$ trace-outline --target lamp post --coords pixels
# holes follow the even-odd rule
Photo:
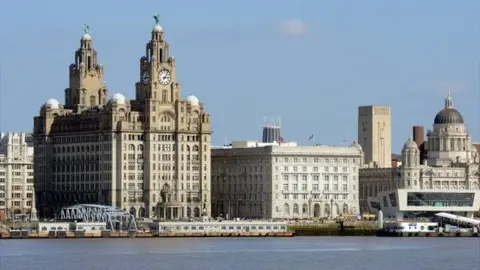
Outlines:
[[[330,207],[331,207],[330,212],[330,216],[332,220],[333,218],[333,205],[334,199],[332,198],[330,202],[331,202]]]

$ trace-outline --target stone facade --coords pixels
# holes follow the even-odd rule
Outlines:
[[[380,192],[391,190],[397,188],[398,178],[400,174],[399,168],[361,168],[359,171],[359,199],[360,211],[363,213],[369,212],[369,208],[367,198],[375,196]]]
[[[391,163],[392,158],[391,151],[391,127],[392,129],[391,112],[390,107],[386,106],[372,105],[374,106],[363,106],[359,107],[358,116],[358,141],[364,152],[364,163],[370,167],[385,168],[390,168],[392,164]]]
[[[0,134],[0,221],[8,217],[9,219],[14,218],[20,219],[24,218],[31,219],[36,219],[34,184],[33,163],[33,137],[27,133],[19,133],[9,132]],[[24,216],[19,216],[24,213]]]
[[[97,52],[94,48],[91,36],[87,33],[81,38],[80,47],[75,54],[75,62],[69,66],[70,83],[65,92],[65,105],[54,99],[47,100],[34,120],[35,152],[35,182],[39,212],[44,216],[51,216],[61,207],[78,203],[90,203],[117,206],[139,217],[151,217],[173,219],[210,215],[210,161],[211,129],[210,116],[198,98],[191,96],[181,99],[180,85],[176,78],[176,60],[170,53],[169,43],[164,39],[164,30],[157,23],[151,33],[151,39],[146,45],[145,55],[140,58],[138,81],[135,85],[135,99],[129,100],[119,92],[108,99],[108,90],[104,82],[103,66],[98,62]]]
[[[344,214],[352,214],[358,212],[358,171],[362,164],[363,156],[361,146],[355,143],[348,147],[308,146],[298,146],[294,143],[275,143],[235,142],[229,147],[213,148],[212,153],[212,215],[249,218],[276,218],[281,219],[323,217],[329,218]]]
[[[402,151],[402,165],[398,168],[361,168],[360,173],[360,199],[362,211],[368,211],[367,199],[371,197],[375,197],[381,192],[402,189],[413,191],[457,191],[480,190],[480,157],[476,147],[472,145],[470,136],[464,124],[461,116],[457,111],[450,119],[443,110],[437,115],[432,131],[428,131],[426,144],[427,158],[423,166],[420,161],[421,157],[417,143],[410,138],[405,144]],[[445,109],[453,109],[453,101],[450,95],[445,100]]]

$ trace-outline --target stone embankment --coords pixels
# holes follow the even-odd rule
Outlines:
[[[47,233],[30,233],[26,231],[22,232],[9,232],[0,233],[0,239],[54,239],[77,238],[144,238],[167,237],[289,237],[293,236],[293,232],[268,232],[262,233],[246,232],[224,233],[217,233],[213,232],[207,233],[183,233],[171,232],[167,233],[149,232],[123,232],[113,231],[91,232],[92,233],[78,231],[74,232],[68,231],[62,231],[56,232],[52,231]]]
[[[296,236],[375,236],[377,229],[377,225],[375,221],[344,221],[340,222],[314,223],[301,223],[291,224],[288,228],[294,232]]]

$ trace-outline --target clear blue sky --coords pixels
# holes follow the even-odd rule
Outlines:
[[[219,0],[187,1],[76,1],[31,1],[3,1],[0,5],[0,23],[1,101],[0,130],[5,131],[31,131],[33,120],[43,102],[52,96],[63,102],[64,90],[68,84],[68,68],[83,32],[82,23],[88,23],[100,61],[104,66],[110,95],[119,92],[134,98],[134,83],[139,79],[138,64],[154,22],[152,16],[158,13],[177,63],[182,95],[194,94],[202,100],[212,116],[215,144],[222,144],[226,134],[228,140],[261,139],[261,128],[264,116],[282,116],[284,138],[306,144],[312,130],[316,130],[316,142],[327,144],[340,144],[346,135],[349,140],[356,139],[358,105],[389,104],[393,113],[393,150],[398,152],[411,133],[411,125],[422,125],[430,129],[435,115],[442,108],[448,89],[452,91],[455,106],[462,113],[475,141],[480,141],[479,76],[480,36],[479,23],[480,1],[415,0],[395,1],[317,1],[252,0],[232,1]]]

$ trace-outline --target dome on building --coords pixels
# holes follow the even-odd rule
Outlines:
[[[442,110],[435,116],[434,123],[435,124],[464,124],[464,120],[462,115],[456,109],[452,108],[446,108]]]
[[[48,99],[45,103],[45,106],[46,108],[57,109],[60,107],[60,103],[58,102],[59,101],[53,98]]]
[[[86,33],[82,36],[82,40],[91,40],[91,36],[87,33]]]
[[[125,104],[126,102],[126,98],[123,94],[119,93],[115,93],[117,94],[114,94],[111,100],[113,102],[119,104]]]
[[[453,108],[453,100],[450,94],[445,98],[445,108],[438,113],[437,114],[434,120],[434,124],[464,124],[464,120],[462,116],[457,110]]]
[[[163,28],[158,24],[156,24],[153,29],[154,32],[163,32]]]
[[[190,95],[186,97],[186,102],[192,105],[193,106],[195,106],[199,104],[199,99],[196,97],[192,95]]]
[[[358,150],[363,151],[362,146],[359,144],[358,143],[355,139],[352,144],[351,143],[350,147],[354,147]]]
[[[408,142],[405,142],[403,149],[418,149],[418,146],[416,142],[412,140],[411,136],[407,141]]]

